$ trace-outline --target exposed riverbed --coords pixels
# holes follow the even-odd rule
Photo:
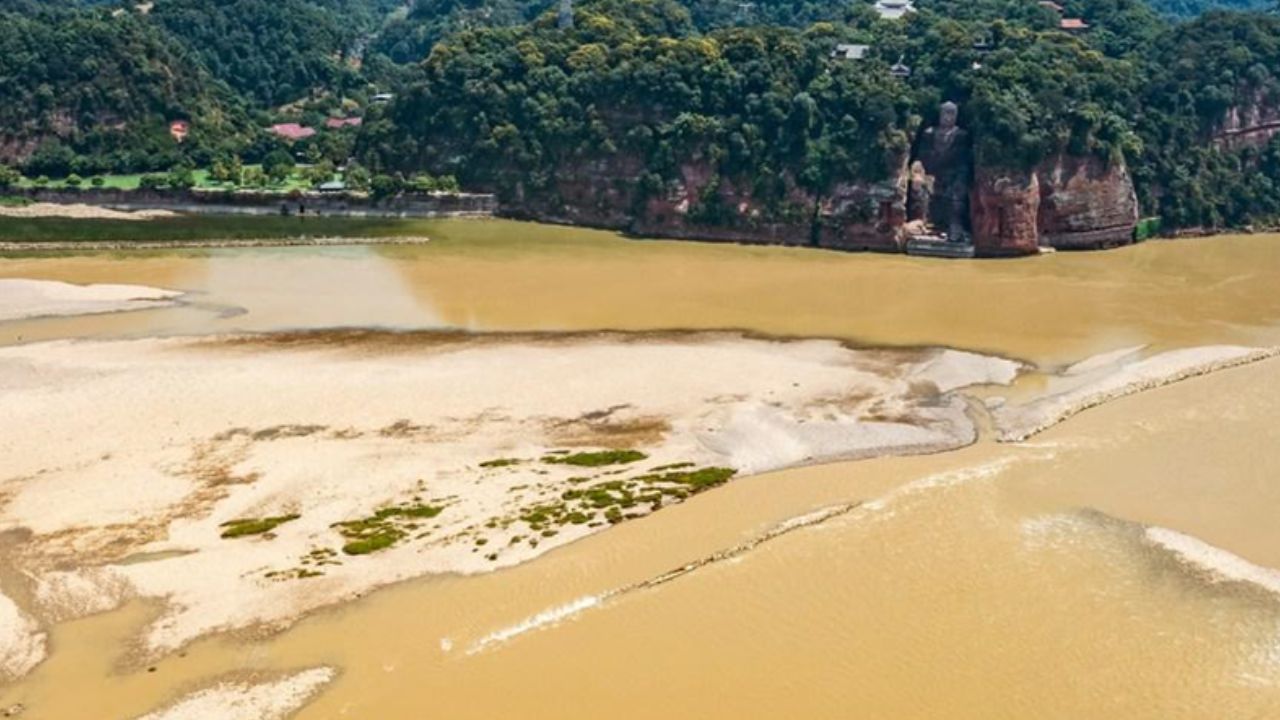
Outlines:
[[[260,715],[307,702],[298,717],[680,717],[1218,718],[1280,715],[1280,599],[1274,594],[1280,478],[1280,361],[1265,358],[1280,342],[1280,238],[1261,236],[1149,244],[1113,252],[1000,262],[946,262],[795,250],[622,240],[605,233],[494,221],[416,223],[434,242],[422,247],[197,251],[0,259],[0,278],[137,285],[184,293],[176,307],[0,323],[7,432],[1,444],[5,554],[28,578],[0,574],[0,586],[17,600],[0,608],[17,664],[49,652],[28,676],[0,688],[0,707],[21,702],[25,718],[136,717],[188,696],[167,718],[258,691]],[[547,452],[641,448],[645,470],[685,462],[737,470],[739,478],[612,527],[565,524],[535,552],[483,519],[522,514],[514,494],[572,489]],[[305,560],[320,540],[342,542],[332,522],[412,501],[445,506],[439,532],[462,540],[426,553],[408,545],[328,569],[325,577],[264,582],[280,547]],[[260,561],[227,549],[217,525],[241,515],[287,517],[271,540],[247,539]],[[261,476],[211,493],[193,452],[219,433],[228,478]],[[85,617],[68,599],[97,597],[119,587],[120,609]],[[278,619],[341,602],[274,635],[236,618]],[[853,455],[868,431],[881,458],[763,472]],[[491,502],[463,485],[471,474],[502,490]],[[439,571],[469,572],[403,583],[351,601],[384,583]],[[301,332],[342,327],[414,330],[412,334]],[[30,578],[73,570],[42,597]],[[433,493],[414,500],[417,461]],[[364,488],[353,505],[339,489],[353,478]],[[471,337],[437,333],[457,330],[524,334]],[[310,580],[332,591],[287,595]],[[740,332],[817,340],[780,342]],[[32,534],[60,540],[24,548]],[[519,461],[480,470],[481,459]],[[255,601],[285,616],[254,614]]]

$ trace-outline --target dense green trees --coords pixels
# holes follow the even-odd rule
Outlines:
[[[880,20],[866,3],[833,8],[820,2],[756,3],[756,14],[791,12],[803,27],[721,27],[742,23],[696,2],[579,0],[574,32],[558,31],[549,12],[527,25],[506,28],[478,27],[445,37],[421,66],[419,79],[398,103],[366,125],[358,150],[364,162],[383,171],[452,173],[470,187],[493,189],[510,196],[551,191],[558,177],[590,168],[657,193],[691,163],[713,172],[711,188],[728,181],[774,203],[772,210],[785,215],[788,187],[822,192],[840,181],[883,177],[887,160],[909,145],[943,99],[960,101],[982,164],[1025,168],[1061,153],[1133,165],[1145,209],[1169,215],[1168,226],[1242,224],[1280,218],[1280,187],[1275,148],[1214,141],[1231,108],[1268,108],[1280,115],[1280,94],[1273,78],[1279,65],[1280,19],[1214,12],[1190,24],[1171,25],[1139,0],[1067,0],[1067,14],[1084,18],[1092,29],[1076,36],[1059,30],[1056,11],[1020,0],[917,0],[918,13],[899,23]],[[861,62],[831,60],[828,53],[838,41],[871,44],[870,56]],[[716,224],[734,209],[717,206],[713,190],[691,215]],[[891,78],[888,65],[901,58],[913,71],[908,79]],[[804,24],[822,16],[839,20]]]
[[[1265,144],[1263,137],[1233,137],[1233,125],[1266,122],[1280,125],[1280,17],[1215,12],[1171,29],[1154,50],[1150,80],[1143,98],[1145,104],[1137,125],[1147,152],[1137,167],[1146,204],[1166,216],[1171,225],[1218,226],[1280,220],[1280,136]]]
[[[275,106],[293,101],[312,92],[338,92],[356,81],[355,73],[344,61],[356,43],[358,28],[342,22],[341,16],[304,0],[166,0],[156,4],[151,14],[152,19],[198,54],[211,73],[262,106]]]
[[[129,13],[113,14],[106,10],[67,11],[46,9],[0,15],[0,147],[24,149],[31,155],[28,172],[64,176],[71,172],[89,175],[108,170],[167,168],[186,154],[206,151],[221,142],[244,134],[248,120],[232,93],[212,80],[197,61],[148,22]],[[185,147],[178,147],[169,136],[168,122],[200,117]]]
[[[16,169],[4,164],[0,164],[0,191],[6,191],[16,186],[21,181],[21,175]]]
[[[889,150],[905,148],[910,141],[912,100],[905,88],[887,72],[888,63],[834,64],[827,57],[838,33],[832,28],[802,32],[777,28],[731,29],[698,36],[685,9],[670,1],[581,3],[574,35],[564,35],[546,18],[527,27],[463,32],[438,45],[423,67],[425,78],[384,116],[367,125],[360,154],[376,169],[407,171],[418,169],[457,176],[464,185],[493,188],[506,194],[547,189],[560,168],[597,160],[607,165],[613,158],[638,158],[641,173],[614,178],[619,182],[637,181],[656,191],[689,158],[702,158],[729,181],[747,184],[778,213],[788,212],[784,189],[790,184],[820,189],[840,180],[884,177]]]
[[[1242,10],[1261,10],[1272,9],[1275,5],[1274,0],[1148,0],[1152,8],[1163,15],[1175,18],[1194,18],[1210,10],[1219,9]]]
[[[327,167],[359,157],[347,179],[384,190],[413,177],[455,177],[464,187],[516,194],[551,192],[564,173],[591,173],[647,195],[659,193],[693,165],[711,174],[710,187],[746,188],[779,218],[795,211],[788,198],[795,188],[822,193],[840,182],[884,178],[946,98],[959,102],[982,164],[1024,168],[1060,153],[1129,162],[1145,209],[1166,215],[1168,226],[1243,224],[1280,218],[1280,146],[1262,136],[1236,138],[1230,124],[1280,116],[1280,17],[1210,11],[1195,20],[1172,22],[1162,15],[1200,14],[1210,5],[1255,6],[1251,0],[1062,0],[1067,16],[1084,18],[1091,29],[1074,35],[1059,30],[1060,14],[1031,0],[914,0],[918,11],[901,21],[882,21],[867,0],[577,0],[574,31],[556,28],[554,0],[345,0],[164,0],[146,15],[129,5],[52,0],[0,0],[0,150],[32,176],[205,166],[225,181],[247,177],[242,165],[270,158],[259,185],[297,159]],[[321,127],[328,114],[364,114],[363,128],[327,131],[287,148],[260,128],[285,119]],[[692,212],[712,224],[734,214],[710,191]],[[861,43],[872,48],[861,62],[829,57],[836,43]],[[180,144],[167,131],[171,120],[190,121],[190,136]],[[395,103],[370,103],[376,90],[393,90]],[[889,67],[901,59],[910,77],[893,77]]]

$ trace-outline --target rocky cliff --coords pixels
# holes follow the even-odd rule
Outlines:
[[[1034,254],[1042,247],[1089,250],[1130,243],[1139,212],[1132,179],[1123,163],[1110,166],[1100,159],[1057,155],[1028,171],[991,167],[978,162],[948,183],[956,189],[941,193],[936,186],[939,169],[926,173],[909,171],[911,156],[903,152],[887,159],[883,180],[838,183],[826,194],[814,195],[786,176],[770,199],[758,197],[754,186],[719,175],[710,163],[695,157],[680,166],[677,177],[657,187],[644,187],[645,168],[638,159],[620,154],[563,167],[534,188],[523,179],[515,181],[515,191],[502,199],[505,213],[551,221],[623,230],[637,235],[769,244],[821,246],[835,249],[903,252],[909,229],[948,233],[923,216],[909,224],[910,197],[915,199],[918,214],[922,196],[946,212],[964,214],[963,222],[952,222],[952,233],[959,227],[971,238],[978,256],[1009,256]],[[960,193],[968,202],[953,202],[951,193]]]
[[[634,215],[629,230],[639,235],[771,244],[796,245],[813,245],[813,218],[816,201],[812,195],[798,187],[792,178],[784,178],[782,198],[771,203],[756,197],[751,187],[720,176],[706,162],[692,162],[680,166],[679,179],[668,183],[662,190],[648,194],[641,210]]]
[[[697,158],[680,165],[677,177],[658,188],[642,188],[643,166],[635,159],[622,154],[561,168],[546,185],[534,190],[521,181],[503,200],[504,214],[565,223],[616,229],[643,236],[769,244],[817,246],[851,250],[903,251],[906,209],[906,153],[888,159],[887,178],[877,182],[837,183],[828,194],[818,196],[803,189],[790,177],[781,178],[780,198],[758,198],[752,186],[718,175],[710,164]]]
[[[1126,165],[1122,162],[1110,165],[1095,157],[1086,158],[1059,156],[1037,168],[1041,197],[1038,220],[1041,244],[1058,249],[1098,249],[1128,244],[1133,241],[1133,231],[1140,215],[1134,186]]]
[[[1126,166],[1122,162],[1109,167],[1100,159],[1058,155],[1027,171],[980,167],[976,170],[971,195],[971,207],[974,245],[979,255],[1000,256],[1035,253],[1041,247],[1069,250],[1113,247],[1130,243],[1139,213],[1135,190]]]
[[[977,255],[992,257],[1026,255],[1038,252],[1040,236],[1039,223],[1041,189],[1036,172],[1002,171],[981,166],[976,168],[970,203],[972,238]]]
[[[1213,132],[1213,141],[1215,145],[1230,150],[1252,147],[1259,148],[1266,146],[1276,135],[1280,134],[1280,98],[1269,98],[1259,91],[1252,94],[1247,101],[1233,106],[1227,111]]]

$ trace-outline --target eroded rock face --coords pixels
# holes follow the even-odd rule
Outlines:
[[[637,159],[623,155],[613,155],[560,168],[549,182],[550,187],[530,188],[526,178],[516,180],[514,193],[503,199],[504,211],[510,215],[561,223],[616,229],[624,229],[628,226],[638,180],[645,168]]]
[[[1133,232],[1139,216],[1138,203],[1133,183],[1126,166],[1122,162],[1109,166],[1100,159],[1061,156],[1037,168],[1040,184],[1039,230],[1042,244],[1059,249],[1095,249],[1130,244],[1133,240]]]
[[[783,199],[771,208],[753,195],[752,188],[737,185],[730,179],[719,176],[707,162],[694,162],[680,166],[680,180],[668,185],[664,192],[647,199],[641,212],[632,219],[630,230],[636,234],[682,238],[785,245],[813,245],[813,215],[817,199],[796,185],[792,179],[786,177]]]
[[[914,164],[906,151],[887,157],[882,180],[839,183],[823,196],[801,189],[793,178],[781,177],[781,200],[767,202],[755,195],[757,188],[719,175],[710,162],[696,157],[680,166],[678,177],[657,191],[642,192],[643,162],[621,153],[564,167],[532,191],[521,182],[512,197],[503,198],[507,214],[560,222],[622,230],[645,236],[769,244],[818,246],[846,250],[903,252],[913,211],[919,224],[940,233],[970,235],[979,256],[1033,255],[1043,246],[1067,249],[1108,247],[1130,242],[1139,211],[1132,181],[1124,164],[1109,167],[1099,159],[1057,156],[1028,172],[972,164],[967,136],[957,130],[949,141],[924,132],[930,146],[917,149]]]
[[[887,177],[879,182],[840,183],[835,186],[827,197],[823,198],[818,210],[817,225],[817,241],[820,246],[848,250],[866,250],[888,252],[902,252],[905,246],[909,180],[906,152],[886,158]]]
[[[1130,244],[1139,213],[1136,195],[1131,177],[1123,163],[1108,167],[1101,159],[1057,156],[1029,172],[981,167],[977,170],[971,195],[973,234],[976,249],[980,255],[1007,255],[1035,253],[1041,246],[1059,249],[1095,249]]]
[[[1213,144],[1228,150],[1233,150],[1248,147],[1262,148],[1266,146],[1276,135],[1280,134],[1280,99],[1269,99],[1261,92],[1255,92],[1249,101],[1232,107],[1225,115],[1213,134]]]
[[[1036,173],[994,169],[979,167],[975,172],[970,201],[972,237],[976,253],[981,256],[995,257],[1033,254],[1039,251],[1039,218],[1041,198],[1041,187]]]

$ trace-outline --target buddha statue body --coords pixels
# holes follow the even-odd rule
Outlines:
[[[969,190],[971,170],[971,149],[968,133],[958,126],[958,105],[947,101],[940,108],[938,125],[924,130],[912,168],[913,181],[910,196],[909,219],[922,220],[936,232],[944,233],[949,241],[964,242],[969,239]]]

